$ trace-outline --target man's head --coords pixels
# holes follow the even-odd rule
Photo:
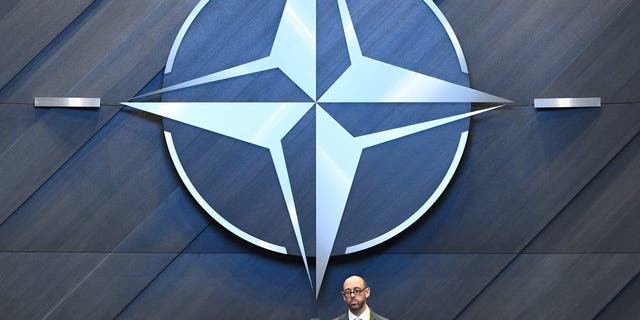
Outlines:
[[[365,280],[358,276],[354,275],[349,277],[344,281],[342,294],[345,302],[352,313],[357,316],[361,314],[365,309],[366,304],[366,300],[370,295],[370,289],[367,285]]]

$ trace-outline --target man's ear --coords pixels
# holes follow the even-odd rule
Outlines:
[[[369,298],[371,291],[370,287],[367,287],[365,290],[365,298]]]

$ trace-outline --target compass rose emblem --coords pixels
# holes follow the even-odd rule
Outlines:
[[[231,222],[196,186],[183,164],[172,132],[165,129],[165,137],[171,158],[181,179],[192,196],[207,213],[221,225],[244,240],[268,250],[283,254],[300,254],[310,283],[317,297],[331,256],[353,187],[355,177],[365,152],[380,145],[451,124],[494,109],[500,106],[472,112],[464,112],[362,134],[352,134],[326,107],[336,103],[345,108],[362,105],[403,104],[419,104],[428,108],[429,103],[467,104],[477,102],[500,104],[510,101],[453,82],[447,81],[370,57],[364,53],[346,0],[336,0],[340,22],[339,29],[348,53],[348,67],[324,90],[318,90],[317,71],[324,67],[317,60],[317,5],[315,0],[286,0],[269,55],[212,73],[177,82],[136,98],[165,95],[232,79],[278,70],[300,89],[307,97],[301,101],[222,101],[200,102],[178,101],[148,102],[128,102],[124,105],[152,113],[268,150],[295,238],[298,252],[293,253],[284,246],[261,239]],[[299,205],[296,201],[283,140],[302,119],[310,113],[315,119],[315,248],[314,255],[310,255],[305,243],[299,215]],[[435,202],[449,183],[460,161],[467,138],[468,130],[461,130],[450,163],[442,173],[430,194],[424,195],[420,204],[408,214],[406,220],[380,234],[347,246],[339,254],[350,254],[370,248],[393,238],[420,218]],[[202,0],[194,9],[180,30],[170,53],[165,70],[165,76],[175,73],[174,65],[190,27],[210,2]],[[467,66],[458,41],[445,17],[431,0],[425,0],[420,4],[435,15],[445,32],[455,52],[461,74],[467,74]],[[315,286],[310,271],[308,256],[315,257]]]

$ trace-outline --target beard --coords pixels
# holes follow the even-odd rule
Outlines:
[[[365,300],[352,299],[354,300],[348,300],[348,306],[352,313],[355,313],[361,311],[365,304]]]

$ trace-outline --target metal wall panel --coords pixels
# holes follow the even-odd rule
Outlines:
[[[472,123],[470,145],[457,176],[448,189],[446,198],[441,199],[430,215],[417,224],[411,232],[396,240],[397,244],[388,248],[393,252],[519,252],[561,211],[640,130],[640,108],[632,105],[606,106],[600,110],[559,110],[548,112],[537,111],[532,108],[515,107],[476,117]]]
[[[640,44],[637,39],[639,26],[636,18],[640,13],[640,3],[632,0],[607,26],[590,44],[588,48],[567,67],[561,75],[547,86],[541,96],[562,97],[569,95],[584,97],[591,95],[600,96],[606,101],[613,102],[640,102],[640,94],[637,89],[640,82],[640,58],[637,54],[640,50]]]
[[[390,314],[399,319],[421,319],[426,312],[433,319],[449,319],[456,315],[470,298],[480,290],[486,281],[510,259],[511,255],[458,255],[384,254],[371,259],[344,259],[332,267],[327,274],[327,286],[316,302],[309,294],[310,287],[298,285],[305,281],[304,269],[300,268],[298,261],[253,254],[183,254],[164,273],[121,314],[121,319],[146,318],[168,319],[178,317],[196,318],[209,317],[224,319],[238,318],[309,319],[313,317],[330,320],[344,307],[339,293],[344,277],[353,273],[367,274],[372,285],[371,306],[381,314]],[[403,277],[388,277],[389,273],[411,275]],[[269,288],[268,291],[246,289],[254,286],[258,288]],[[388,303],[391,301],[402,301],[405,303]]]
[[[483,319],[490,318],[513,319],[592,319],[640,269],[640,254],[550,254],[528,255],[521,255],[499,277],[461,314],[460,319]]]
[[[0,5],[0,43],[6,44],[0,54],[0,88],[4,87],[20,70],[26,66],[69,24],[95,1],[89,0],[76,0],[62,1],[48,0],[44,1],[28,0],[5,0]]]
[[[38,253],[18,252],[1,252],[0,257],[0,293],[2,297],[0,301],[3,317],[15,319],[42,318],[64,298],[99,262],[106,255],[102,253],[56,253],[42,252]]]
[[[640,227],[640,183],[640,135],[637,136],[591,181],[579,195],[575,197],[528,247],[526,251],[531,253],[560,252],[574,253],[633,252],[640,252],[640,245],[638,231]]]
[[[0,185],[2,189],[0,196],[0,221],[4,221],[80,148],[118,111],[120,107],[110,107],[99,110],[47,110],[44,115],[33,117],[29,127],[6,148],[0,155],[0,165],[3,169],[0,173]],[[5,108],[12,109],[28,117],[34,114],[32,107],[24,105],[13,105]]]
[[[435,319],[470,318],[619,318],[633,314],[637,304],[640,263],[638,248],[638,187],[640,52],[638,0],[502,1],[436,0],[451,23],[467,55],[472,87],[514,100],[518,105],[472,118],[470,138],[463,161],[451,184],[427,216],[394,240],[357,255],[333,257],[317,302],[310,288],[300,258],[270,254],[243,241],[213,222],[182,186],[168,157],[161,129],[179,126],[174,122],[116,106],[137,93],[157,89],[165,79],[161,71],[177,30],[197,1],[151,0],[41,1],[13,0],[0,2],[0,37],[10,45],[0,56],[0,314],[12,318],[194,318],[329,319],[345,311],[338,291],[345,276],[355,273],[365,274],[373,288],[372,308],[389,318],[421,319],[426,314]],[[450,67],[455,64],[436,33],[429,33],[436,20],[420,20],[420,1],[348,0],[357,32],[362,33],[365,53],[396,64],[417,60],[421,70],[458,83]],[[275,22],[283,1],[251,2],[241,16],[212,5],[231,24],[252,23],[250,29],[211,40],[223,46],[230,39],[255,32],[256,39],[272,34],[258,24],[270,14]],[[99,96],[109,106],[96,110],[32,109],[33,96]],[[283,74],[277,73],[192,89],[230,100],[240,95],[265,94],[277,101],[279,92],[243,92],[244,87],[277,80]],[[604,105],[600,110],[535,111],[528,106],[538,97],[581,97],[602,96]],[[196,129],[184,129],[181,142],[192,141],[192,159],[199,158],[198,150],[216,151],[201,140],[205,134]],[[345,57],[343,37],[318,48],[318,57]],[[347,65],[338,63],[319,73],[319,91],[325,90]],[[294,144],[315,128],[308,119],[285,139]],[[326,35],[340,34],[335,15],[319,22]],[[291,239],[289,226],[256,220],[257,228],[266,225]],[[407,37],[398,19],[411,22],[424,38]],[[357,111],[341,114],[336,105],[333,114],[345,121],[363,119]],[[373,126],[390,125],[386,116],[395,112],[381,108]],[[204,55],[196,57],[215,70],[223,60]],[[318,1],[323,12],[338,13],[335,1]],[[246,55],[264,54],[270,48],[257,43]],[[312,195],[296,195],[296,202],[313,203]],[[247,166],[268,177],[271,167]],[[207,30],[208,21],[196,21],[195,28]],[[311,169],[299,163],[297,177]],[[235,50],[221,51],[233,60]],[[301,90],[291,87],[288,92],[295,96]],[[384,50],[374,46],[383,40]],[[299,178],[297,186],[310,182]]]
[[[605,80],[611,68],[637,72],[640,66],[637,61],[623,60],[609,60],[604,67],[601,57],[591,54],[600,50],[593,47],[595,42],[606,41],[608,45],[620,48],[624,52],[633,52],[638,49],[628,48],[630,42],[610,32],[604,33],[625,15],[633,15],[638,2],[633,0],[608,1],[604,6],[602,2],[593,0],[583,1],[528,1],[524,0],[510,1],[449,1],[442,1],[441,6],[457,33],[467,56],[472,84],[478,89],[507,97],[519,104],[529,105],[538,97],[581,97],[585,92],[578,83],[589,82],[596,92],[589,91],[589,96],[603,96],[605,102],[629,101],[636,93],[628,92],[629,96],[612,96],[606,93],[615,94],[616,90],[605,90],[606,86],[624,87],[626,82],[614,82],[610,84]],[[588,76],[578,73],[585,69],[578,69],[574,73],[570,68],[579,59],[583,59],[588,65],[595,64],[603,67],[589,69],[593,74]],[[566,76],[566,86],[555,85],[554,96],[550,95],[553,91],[545,91],[553,84],[555,79]],[[638,21],[624,24],[630,30],[637,30]],[[607,40],[601,38],[604,34],[608,34]]]
[[[165,152],[158,120],[140,112],[123,111],[118,114],[56,173],[23,205],[10,216],[0,227],[1,246],[6,250],[49,251],[111,251],[147,216],[153,213],[179,185]]]
[[[102,98],[103,104],[115,104],[125,101],[136,93],[163,67],[174,37],[180,25],[197,1],[179,1],[142,0],[137,1],[113,0],[109,1],[99,0],[71,24],[7,85],[0,92],[0,101],[16,103],[33,103],[33,96],[72,96],[77,95]]]
[[[629,282],[625,288],[619,292],[617,296],[599,313],[595,319],[617,319],[619,320],[634,319],[640,310],[640,306],[637,302],[640,295],[640,277],[636,276],[633,280]]]
[[[150,283],[154,280],[158,273],[170,263],[176,254],[166,253],[162,254],[144,253],[131,253],[125,254],[111,253],[104,256],[94,268],[71,290],[59,301],[55,307],[50,309],[44,318],[51,319],[113,319],[120,311],[130,301]],[[23,297],[28,300],[28,296]]]

